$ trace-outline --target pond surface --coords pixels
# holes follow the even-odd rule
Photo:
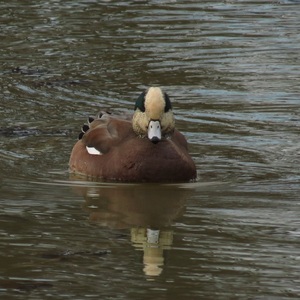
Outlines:
[[[109,1],[12,1],[0,3],[1,27],[1,58],[0,81],[1,93],[0,166],[1,170],[0,225],[0,296],[5,299],[300,299],[300,179],[299,164],[300,72],[300,1]],[[103,108],[125,113],[132,110],[136,98],[144,88],[152,85],[160,85],[171,97],[178,127],[188,139],[190,152],[197,165],[198,178],[196,182],[181,184],[128,184],[91,182],[69,176],[68,159],[81,127],[89,115],[93,115]]]

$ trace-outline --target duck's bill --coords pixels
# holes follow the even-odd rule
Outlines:
[[[161,126],[159,121],[150,121],[148,127],[148,137],[150,141],[154,143],[158,143],[161,139]]]

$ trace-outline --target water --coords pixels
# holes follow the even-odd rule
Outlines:
[[[300,1],[156,1],[39,1],[1,3],[1,95],[0,166],[1,170],[0,225],[0,294],[3,299],[264,299],[300,299],[299,213],[299,87]],[[68,158],[81,126],[87,117],[105,108],[123,112],[132,110],[134,101],[141,91],[151,85],[161,85],[172,99],[178,128],[187,137],[191,154],[197,165],[198,179],[196,183],[169,185],[149,185],[91,182],[69,177]]]

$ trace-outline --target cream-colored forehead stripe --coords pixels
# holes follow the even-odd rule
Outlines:
[[[161,89],[158,87],[150,87],[148,91],[145,98],[145,107],[146,115],[147,113],[149,119],[156,120],[160,119],[163,113],[164,113],[165,103],[164,96]]]

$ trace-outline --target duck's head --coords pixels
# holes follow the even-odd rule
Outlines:
[[[175,128],[175,122],[171,104],[170,100],[167,94],[162,91],[159,87],[151,87],[142,93],[138,98],[135,104],[135,110],[132,121],[133,129],[138,136],[144,137],[148,137],[150,141],[154,143],[158,143],[161,139],[167,137],[172,134]]]

